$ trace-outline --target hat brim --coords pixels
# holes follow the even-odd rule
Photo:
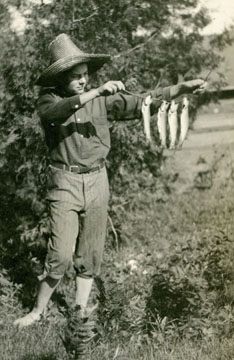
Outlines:
[[[83,63],[87,63],[88,67],[88,70],[90,74],[95,72],[101,68],[106,62],[110,60],[110,55],[102,54],[85,54],[81,56],[79,55],[75,55],[67,57],[60,59],[49,66],[41,75],[36,81],[36,85],[43,86],[52,86],[56,85],[59,74],[70,69],[74,66]]]

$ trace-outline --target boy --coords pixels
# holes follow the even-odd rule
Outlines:
[[[105,165],[105,160],[110,148],[109,121],[114,120],[129,120],[141,117],[141,110],[142,100],[134,96],[121,94],[126,89],[121,81],[109,81],[97,88],[86,91],[89,75],[99,69],[111,56],[104,54],[87,54],[81,51],[66,34],[60,34],[50,45],[49,49],[52,59],[51,64],[38,79],[37,84],[46,88],[38,102],[38,110],[45,133],[45,137],[50,153],[50,163],[48,177],[48,197],[50,213],[51,236],[49,242],[44,274],[39,277],[40,285],[37,300],[33,309],[29,314],[15,321],[15,325],[22,327],[27,326],[38,320],[45,309],[52,294],[68,267],[74,253],[74,258],[73,262],[76,273],[76,304],[80,307],[81,315],[85,312],[93,281],[93,276],[99,273],[104,245],[107,219],[107,209],[109,193],[108,180]],[[205,84],[203,80],[197,79],[150,92],[153,97],[168,101],[184,93],[204,91]]]

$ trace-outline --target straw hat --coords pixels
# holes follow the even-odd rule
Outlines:
[[[56,84],[56,80],[59,74],[67,70],[71,69],[75,65],[83,63],[87,63],[88,67],[89,73],[92,73],[98,70],[106,62],[110,59],[110,55],[104,54],[88,54],[83,52],[76,46],[68,35],[62,33],[55,38],[49,45],[49,50],[51,57],[50,66],[46,69],[44,71],[38,79],[37,78],[36,84],[42,86],[53,86]]]

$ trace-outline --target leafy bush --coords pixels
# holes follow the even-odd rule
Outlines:
[[[118,339],[127,344],[134,337],[140,336],[142,345],[148,337],[152,337],[154,343],[159,345],[167,340],[172,342],[177,338],[184,338],[195,339],[205,336],[232,336],[234,331],[233,312],[233,303],[234,299],[233,286],[233,259],[234,247],[230,243],[225,234],[220,234],[219,238],[215,237],[203,245],[198,241],[194,241],[186,246],[180,245],[166,258],[161,262],[155,254],[151,254],[148,258],[143,255],[134,263],[138,264],[131,270],[133,263],[124,261],[120,264],[115,263],[115,267],[109,265],[105,284],[99,278],[98,282],[100,307],[99,308],[99,318],[104,330],[103,341],[116,343]]]

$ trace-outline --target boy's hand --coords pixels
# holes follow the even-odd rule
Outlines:
[[[189,92],[197,93],[201,93],[204,92],[207,86],[207,82],[201,79],[194,79],[196,80],[192,80],[182,83],[182,87],[183,86],[188,89],[186,90]]]
[[[125,90],[125,88],[124,84],[120,81],[109,81],[104,84],[105,85],[100,86],[97,90],[98,90],[99,96],[106,96],[114,94],[119,91],[124,90]]]
[[[185,81],[171,87],[170,90],[170,95],[172,99],[181,95],[191,93],[197,94],[202,93],[204,92],[207,86],[207,82],[201,79],[194,79],[196,80]]]

